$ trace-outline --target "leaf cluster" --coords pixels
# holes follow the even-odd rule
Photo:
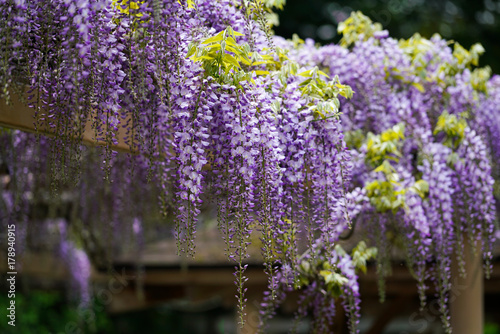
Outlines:
[[[367,143],[366,162],[374,166],[379,166],[377,170],[383,162],[388,159],[393,161],[398,162],[401,155],[398,147],[400,142],[405,139],[404,132],[404,123],[400,123],[378,135],[374,135],[373,133],[369,132],[367,136]]]
[[[350,257],[345,250],[338,244],[334,246],[334,251],[337,255],[335,263],[325,260],[321,257],[317,257],[313,263],[303,260],[299,267],[299,274],[297,277],[297,283],[294,289],[299,289],[304,286],[309,284],[314,281],[318,281],[322,282],[327,292],[336,298],[342,295],[342,287],[350,281],[342,272],[338,266],[338,262],[341,258]],[[377,256],[377,248],[373,247],[368,248],[365,242],[361,241],[352,251],[350,256],[353,264],[356,271],[360,270],[365,274],[367,270],[367,261]]]
[[[252,0],[254,1],[243,0],[244,3],[243,8],[245,9],[245,13],[247,17],[251,17],[253,13],[259,13],[253,17],[257,20],[264,18],[266,22],[270,27],[279,25],[279,16],[273,11],[274,9],[283,10],[287,0]]]
[[[486,94],[487,92],[487,84],[491,76],[492,72],[491,67],[487,66],[486,66],[482,68],[477,68],[472,71],[471,74],[471,79],[470,81],[472,86],[476,91],[481,92]]]
[[[142,17],[143,15],[142,13],[138,12],[136,12],[145,1],[140,1],[120,0],[112,0],[112,4],[113,8],[117,9],[120,13],[127,15],[127,16],[132,15],[136,17]]]
[[[459,65],[470,68],[471,65],[478,66],[479,62],[479,56],[482,55],[485,51],[484,47],[479,43],[477,43],[471,46],[470,50],[466,49],[457,42],[455,42],[454,47],[453,55],[456,59]]]
[[[404,73],[415,76],[427,82],[436,82],[444,85],[445,81],[442,75],[439,75],[444,72],[447,76],[450,71],[450,64],[446,63],[441,59],[434,57],[429,61],[428,55],[434,48],[434,43],[430,40],[423,37],[418,33],[416,33],[408,39],[401,39],[399,42],[399,48],[410,58],[411,64],[410,68],[400,70],[394,69],[391,71],[396,72]],[[436,73],[428,71],[429,65],[435,63],[439,64],[438,69]],[[399,73],[395,73],[393,77],[404,81],[404,77],[398,77]],[[439,34],[435,34],[432,38],[440,38]],[[422,91],[418,86],[416,88]]]
[[[378,212],[385,212],[390,211],[395,212],[405,207],[405,196],[408,190],[418,194],[421,198],[425,198],[429,190],[429,184],[424,180],[418,180],[413,185],[408,188],[402,188],[399,182],[399,176],[395,168],[392,166],[391,161],[397,163],[402,155],[399,150],[400,143],[405,139],[404,132],[404,124],[400,123],[385,131],[381,135],[368,134],[367,143],[367,151],[365,161],[369,166],[377,166],[373,172],[382,172],[384,176],[384,180],[375,180],[365,185],[367,196],[372,204]]]
[[[350,131],[346,131],[344,135],[344,140],[348,148],[360,149],[361,145],[362,146],[366,139],[362,130],[360,129]]]
[[[423,93],[424,89],[422,85],[414,82],[410,82],[405,78],[404,74],[408,74],[421,79],[425,82],[436,83],[444,87],[453,83],[455,74],[463,72],[466,69],[471,69],[479,64],[479,58],[485,51],[483,47],[479,42],[475,44],[468,50],[457,42],[449,41],[448,44],[453,44],[453,61],[444,60],[439,57],[433,57],[429,62],[429,54],[434,48],[434,43],[430,40],[423,37],[417,33],[408,39],[403,39],[399,41],[399,47],[410,57],[411,65],[409,69],[392,69],[392,73],[387,74],[413,85]],[[487,66],[483,68],[476,68],[471,74],[471,83],[474,89],[479,92],[487,93],[486,84],[491,75],[491,68]],[[431,71],[428,70],[430,64],[437,64],[436,69]],[[441,39],[438,33],[431,38],[436,39]]]
[[[351,13],[350,17],[344,21],[339,23],[338,28],[338,33],[344,35],[340,41],[340,45],[344,47],[348,47],[352,45],[360,39],[365,41],[372,37],[376,32],[382,31],[382,25],[379,23],[373,23],[370,18],[366,16],[359,11]]]
[[[369,249],[364,241],[360,241],[356,247],[351,251],[352,262],[356,269],[361,271],[366,274],[367,269],[366,264],[369,259],[376,258],[378,251],[376,247],[370,247]]]
[[[253,77],[253,72],[257,75],[269,75],[271,71],[275,71],[280,69],[284,61],[288,59],[284,50],[276,48],[277,61],[273,53],[263,54],[252,52],[250,47],[247,43],[243,44],[239,44],[236,40],[237,37],[245,35],[233,30],[230,25],[226,29],[221,31],[215,35],[205,39],[200,42],[194,42],[189,45],[187,57],[197,62],[201,62],[207,76],[212,76],[221,83],[232,84],[239,86],[242,81],[254,82]],[[267,49],[263,51],[271,51]]]
[[[435,128],[433,134],[435,135],[441,133],[445,133],[445,139],[443,144],[451,148],[457,148],[464,139],[465,128],[467,127],[467,123],[465,119],[456,117],[458,115],[453,115],[446,112],[443,112],[439,117]]]
[[[388,181],[386,180],[376,180],[367,184],[365,188],[367,192],[367,196],[370,200],[371,204],[375,207],[378,212],[385,212],[390,211],[395,212],[405,204],[404,196],[406,193],[406,189],[402,189],[396,190],[394,186],[400,184],[393,180]]]
[[[310,99],[308,106],[312,112],[316,119],[325,119],[339,116],[340,102],[338,98],[339,95],[349,99],[353,96],[353,92],[350,86],[341,84],[338,76],[335,76],[333,80],[325,81],[322,77],[329,78],[327,74],[315,67],[315,68],[299,73],[299,75],[307,78],[299,85],[303,95],[306,96]]]
[[[235,37],[245,35],[233,30],[229,25],[226,29],[221,31],[214,36],[212,36],[198,43],[191,43],[188,48],[188,52],[187,57],[195,61],[201,62],[207,76],[211,76],[219,80],[224,83],[235,79],[242,70],[241,64],[251,65],[251,52],[248,44],[240,45],[236,42]],[[248,79],[251,80],[251,76],[244,76]],[[237,79],[243,79],[241,76]]]

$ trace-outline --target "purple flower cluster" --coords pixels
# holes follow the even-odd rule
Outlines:
[[[468,237],[470,245],[480,245],[486,263],[485,272],[489,273],[496,218],[493,183],[497,172],[499,124],[498,93],[498,78],[494,77],[488,81],[487,70],[473,68],[482,49],[475,44],[469,52],[457,44],[453,49],[438,35],[427,41],[418,34],[405,41],[397,41],[389,37],[361,38],[348,49],[334,45],[316,48],[311,40],[298,46],[280,39],[276,43],[285,48],[291,48],[290,57],[301,65],[316,66],[328,69],[331,75],[339,75],[342,81],[352,87],[355,93],[351,101],[341,101],[343,131],[347,134],[353,164],[351,189],[385,181],[393,182],[392,190],[399,202],[394,202],[392,211],[378,212],[361,197],[357,198],[357,206],[348,208],[352,218],[360,217],[366,230],[373,231],[372,236],[379,249],[378,263],[379,274],[384,274],[389,240],[386,234],[395,230],[397,236],[394,243],[404,245],[409,267],[417,278],[422,303],[425,299],[425,281],[429,276],[437,288],[444,327],[450,332],[447,297],[451,287],[451,262],[454,257],[463,268],[463,239]],[[379,135],[399,122],[405,125],[405,140],[393,147],[398,153],[388,163],[394,171],[373,171],[374,166],[366,159],[370,138],[367,133]],[[425,183],[429,187],[419,188]]]
[[[234,261],[240,323],[244,318],[246,270],[252,231],[257,230],[270,290],[264,302],[263,323],[291,288],[302,289],[299,317],[312,309],[315,332],[328,332],[335,310],[335,298],[342,297],[352,333],[356,332],[360,301],[354,259],[336,245],[349,228],[366,229],[378,247],[377,270],[382,277],[386,274],[391,242],[404,245],[408,265],[417,278],[422,301],[425,296],[425,279],[430,276],[438,288],[443,321],[448,330],[446,300],[450,285],[450,265],[455,253],[460,253],[463,237],[480,243],[485,260],[491,260],[495,217],[493,179],[499,177],[500,141],[500,86],[498,77],[485,78],[486,71],[472,70],[482,49],[477,46],[468,51],[456,44],[454,51],[438,36],[428,40],[416,35],[405,41],[392,40],[384,30],[361,38],[352,45],[315,47],[314,41],[286,41],[278,37],[271,40],[262,14],[245,2],[235,5],[233,1],[196,1],[192,9],[185,1],[161,0],[129,3],[118,8],[116,2],[76,0],[0,1],[0,10],[9,16],[0,22],[0,60],[0,97],[8,99],[11,94],[29,85],[29,104],[35,109],[35,128],[50,130],[54,136],[46,139],[16,132],[2,133],[1,163],[7,166],[13,187],[0,182],[2,216],[27,222],[28,210],[42,204],[48,188],[55,196],[50,211],[72,216],[68,224],[80,234],[90,260],[104,266],[123,250],[127,240],[137,239],[141,246],[158,207],[173,223],[179,251],[194,257],[196,230],[206,203],[215,203],[218,223],[228,260]],[[313,108],[323,103],[306,90],[318,68],[355,90],[354,98],[331,102],[341,113],[319,117]],[[188,51],[229,28],[239,34],[208,47],[221,50],[202,64],[188,57]],[[70,265],[89,266],[83,254],[64,240],[60,247]],[[82,147],[80,140],[90,127],[96,143],[103,144],[104,149]],[[372,141],[377,135],[383,143],[379,156],[373,160]],[[397,124],[404,124],[404,133],[396,141],[388,131]],[[336,81],[318,95],[331,96],[340,83]],[[119,154],[113,149],[124,141],[131,153]],[[368,191],[368,184],[385,186]],[[65,213],[69,202],[73,203],[71,214]],[[83,278],[73,277],[80,287]],[[384,206],[374,207],[374,198]],[[85,302],[86,289],[80,289]],[[372,163],[385,160],[380,167]]]
[[[274,300],[268,293],[264,299],[262,315],[264,320],[273,313],[274,309],[285,299],[286,293],[295,290],[299,290],[299,301],[292,332],[296,330],[297,323],[308,314],[312,314],[312,327],[314,332],[327,333],[331,331],[337,308],[341,305],[349,318],[348,325],[350,333],[358,333],[357,326],[360,315],[360,296],[356,270],[352,257],[345,252],[340,246],[336,246],[332,251],[328,251],[328,246],[324,244],[322,240],[318,239],[311,248],[300,257],[300,263],[295,269],[287,265],[283,266],[281,271],[276,274],[277,292]],[[288,271],[296,271],[294,280]],[[261,329],[265,329],[265,323],[263,323]]]
[[[68,240],[66,220],[60,219],[57,223],[60,233],[59,255],[66,266],[72,278],[71,283],[71,290],[76,292],[74,297],[78,298],[79,302],[79,306],[85,308],[89,306],[91,297],[90,284],[90,280],[91,268],[89,259],[87,255],[82,249],[78,249],[73,242]]]
[[[18,133],[4,135],[3,139],[16,138],[28,147],[39,145],[39,162],[49,161],[48,167],[25,161],[24,167],[39,170],[35,182],[40,193],[48,187],[57,198],[54,211],[73,203],[71,227],[82,234],[82,242],[93,262],[102,267],[124,248],[119,241],[134,238],[138,216],[145,225],[151,208],[158,202],[174,222],[179,251],[194,255],[195,235],[202,204],[214,198],[217,206],[219,228],[225,241],[227,257],[236,263],[236,282],[241,316],[245,301],[244,274],[252,230],[257,229],[261,236],[262,250],[272,296],[276,293],[278,266],[297,268],[300,239],[312,246],[317,238],[332,246],[334,231],[342,231],[349,224],[344,197],[351,167],[339,120],[335,118],[318,120],[307,105],[311,101],[299,90],[303,77],[289,72],[283,82],[272,75],[247,77],[246,81],[227,83],[206,75],[199,64],[186,57],[190,42],[200,40],[229,27],[245,35],[237,38],[239,44],[250,43],[252,51],[266,55],[275,45],[268,45],[268,31],[262,24],[262,17],[253,7],[235,6],[232,1],[198,1],[194,9],[174,0],[146,2],[118,8],[112,2],[60,1],[39,0],[20,5],[2,1],[2,8],[12,13],[13,19],[2,23],[1,38],[20,51],[1,56],[9,61],[2,69],[3,97],[16,80],[29,83],[30,105],[35,109],[37,129],[50,129],[54,138],[36,138]],[[94,140],[105,144],[103,150],[81,147],[79,141],[88,127],[92,128]],[[121,155],[112,149],[124,139],[133,154]],[[81,257],[71,246],[63,242],[61,246],[68,258]],[[123,127],[126,133],[123,139],[118,136]],[[146,181],[153,181],[158,187],[146,185]],[[7,200],[11,193],[2,191]]]

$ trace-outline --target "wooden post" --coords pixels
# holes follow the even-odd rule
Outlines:
[[[466,277],[462,279],[459,274],[458,265],[456,258],[452,260],[452,289],[450,295],[450,305],[451,325],[453,330],[453,334],[482,334],[484,331],[484,313],[483,290],[483,279],[482,257],[480,251],[480,247],[477,248],[477,255],[473,253],[466,236],[465,237],[464,254]]]

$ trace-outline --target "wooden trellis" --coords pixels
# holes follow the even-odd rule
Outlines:
[[[469,245],[465,245],[465,253],[467,278],[463,279],[459,277],[455,260],[453,265],[452,288],[450,295],[450,303],[451,321],[454,334],[479,334],[483,333],[484,316],[483,297],[483,276],[482,261],[480,255],[472,255]],[[53,135],[49,129],[42,127],[35,130],[35,110],[26,106],[13,94],[10,106],[2,100],[0,102],[0,126],[31,132],[35,132],[45,135]],[[94,132],[91,128],[89,120],[83,135],[83,142],[87,145],[104,145],[104,143],[94,140]],[[117,134],[118,144],[111,148],[118,151],[130,152],[130,148],[125,142],[124,138],[125,134],[125,129],[120,129]]]

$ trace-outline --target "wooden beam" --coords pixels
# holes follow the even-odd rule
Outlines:
[[[54,136],[54,132],[49,127],[41,125],[38,129],[35,126],[36,121],[35,114],[35,109],[29,107],[15,94],[10,94],[11,100],[8,106],[5,100],[0,100],[0,126],[2,127],[20,130],[22,131],[41,134],[41,135]],[[83,144],[90,146],[103,146],[107,144],[102,141],[97,141],[94,139],[95,135],[94,131],[91,126],[91,122],[89,119],[85,125],[85,129],[82,140]],[[126,129],[121,126],[115,136],[118,141],[117,145],[112,145],[111,148],[116,151],[130,152],[130,147],[125,141]],[[43,117],[43,114],[37,117]]]
[[[383,333],[386,326],[397,316],[402,313],[406,310],[406,306],[411,303],[411,296],[402,294],[395,299],[388,302],[389,303],[382,312],[376,319],[366,334],[379,334]]]
[[[195,267],[189,267],[189,270],[173,269],[149,270],[147,267],[144,273],[143,281],[144,285],[155,285],[159,286],[178,285],[201,285],[214,286],[223,285],[234,286],[234,269],[231,265],[226,267],[214,269],[207,268],[199,269]],[[246,286],[267,284],[268,279],[262,268],[248,268],[245,273],[245,274],[249,279]],[[127,270],[126,273],[132,276],[136,274],[134,270]],[[122,271],[118,267],[117,271]]]

